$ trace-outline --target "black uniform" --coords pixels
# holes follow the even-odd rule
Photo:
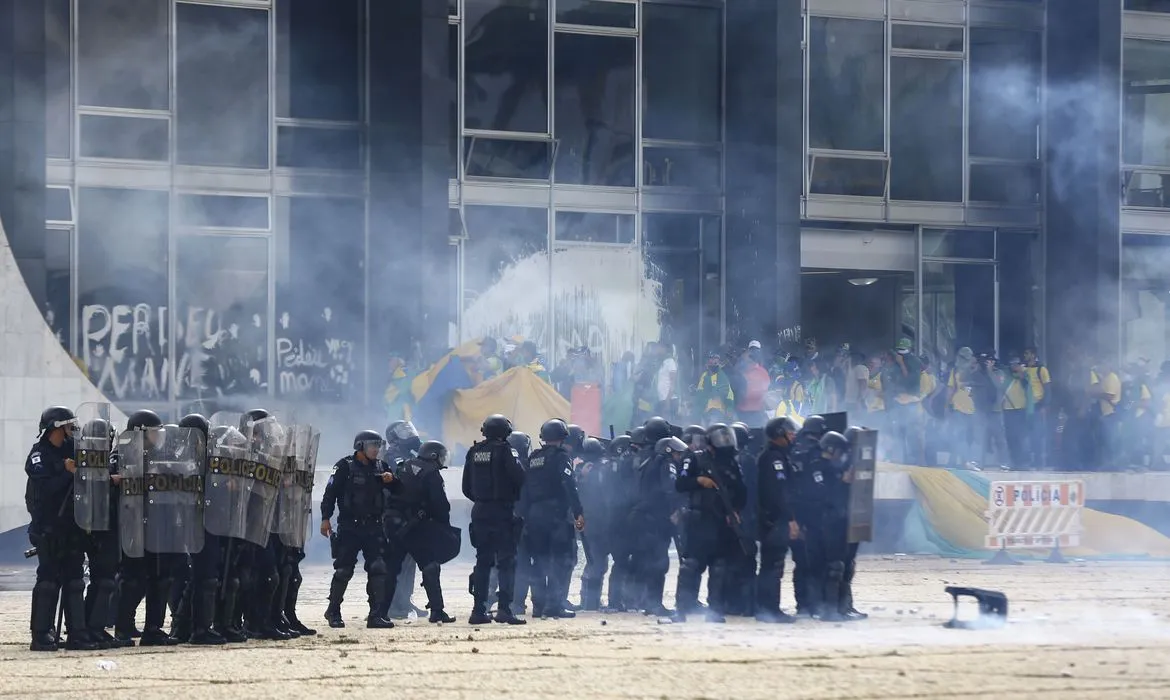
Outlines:
[[[109,496],[109,530],[84,533],[84,551],[89,563],[89,583],[85,596],[86,621],[91,637],[99,638],[112,645],[115,639],[105,631],[112,618],[116,587],[116,580],[121,552],[117,515],[118,511],[117,488],[111,486]],[[110,453],[109,472],[111,476],[118,474],[116,453]]]
[[[771,443],[757,460],[758,517],[760,548],[760,566],[756,596],[756,614],[775,617],[780,616],[780,584],[783,574],[785,558],[788,552],[790,523],[794,520],[789,500],[788,480],[792,472],[788,448]]]
[[[813,476],[813,462],[820,458],[819,437],[802,431],[798,434],[789,456],[787,486],[792,515],[802,529],[800,540],[789,543],[794,566],[793,575],[794,595],[798,614],[812,615],[815,611],[815,600],[810,592],[808,580],[811,568],[809,538],[805,530],[809,527],[819,527],[820,505],[815,499],[820,497],[815,490],[820,489]]]
[[[609,567],[609,560],[614,539],[613,517],[619,476],[618,463],[603,457],[595,461],[586,462],[578,467],[577,485],[582,507],[588,521],[588,532],[583,538],[585,546],[586,562],[581,579],[581,603],[584,610],[594,611],[599,610],[605,576]]]
[[[614,562],[609,581],[608,608],[614,611],[623,611],[640,608],[641,604],[640,594],[635,581],[635,558],[637,543],[634,537],[629,536],[630,515],[637,501],[638,487],[637,452],[631,450],[621,455],[616,461],[611,493],[613,514],[610,523],[612,531],[619,534],[613,538],[611,549]]]
[[[564,577],[571,546],[575,548],[575,534],[572,519],[582,516],[583,512],[573,475],[572,460],[567,450],[559,445],[547,445],[532,453],[518,511],[524,522],[524,542],[533,564],[532,596],[534,616],[561,616],[564,612],[563,605]]]
[[[674,481],[675,465],[668,455],[654,455],[652,447],[639,452],[639,458],[646,456],[638,467],[636,477],[636,499],[628,519],[628,531],[634,547],[633,564],[633,579],[637,594],[641,594],[641,608],[648,613],[663,615],[668,613],[662,603],[666,575],[669,569],[669,551],[673,530],[670,518],[677,502]]]
[[[727,594],[725,614],[751,616],[755,614],[755,600],[757,572],[758,495],[757,491],[758,481],[757,458],[754,450],[743,449],[737,454],[736,466],[740,481],[745,491],[745,503],[740,511],[742,533],[746,535],[742,546],[733,547],[727,580]]]
[[[415,458],[399,464],[395,478],[387,487],[388,495],[383,523],[386,542],[387,589],[382,617],[389,615],[390,602],[394,599],[400,572],[406,560],[411,558],[422,574],[422,584],[428,596],[428,607],[434,616],[445,610],[440,581],[441,566],[434,553],[432,524],[437,524],[447,528],[450,524],[450,505],[446,495],[439,465],[433,462]]]
[[[384,604],[386,567],[382,556],[384,547],[381,520],[383,509],[382,475],[386,470],[386,464],[379,459],[368,463],[351,454],[337,462],[327,483],[321,505],[322,520],[330,520],[336,507],[338,514],[338,525],[332,544],[334,559],[334,571],[329,594],[329,605],[325,615],[332,621],[340,615],[340,607],[348,584],[353,575],[359,551],[362,555],[367,576],[367,592],[371,619],[376,619]]]
[[[793,460],[794,467],[800,464],[799,478],[794,481],[800,484],[800,497],[793,500],[796,519],[801,528],[805,571],[801,582],[804,592],[804,602],[797,598],[800,611],[823,617],[830,608],[835,611],[837,604],[834,591],[832,601],[825,599],[830,581],[839,582],[844,574],[845,527],[841,527],[841,515],[833,503],[838,500],[841,487],[840,475],[835,474],[836,470],[817,450],[806,454],[803,463]]]
[[[521,523],[513,511],[525,480],[525,472],[520,464],[517,453],[504,438],[490,438],[476,444],[467,452],[462,481],[462,492],[473,504],[469,533],[472,545],[476,550],[476,563],[470,578],[470,588],[475,599],[473,616],[486,616],[491,568],[497,568],[499,580],[498,611],[510,610],[514,594],[517,544]]]
[[[685,457],[675,482],[676,490],[688,496],[688,506],[685,517],[685,551],[681,553],[677,598],[678,614],[683,615],[696,609],[701,577],[704,570],[709,569],[709,590],[715,595],[707,602],[714,617],[726,613],[727,601],[725,597],[731,589],[726,584],[732,567],[743,555],[743,549],[730,523],[746,505],[747,493],[739,469],[733,458],[693,452]],[[697,479],[704,476],[714,480],[719,489],[704,488]]]

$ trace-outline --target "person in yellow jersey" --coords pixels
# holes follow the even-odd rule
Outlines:
[[[920,439],[923,446],[924,464],[928,466],[938,465],[937,455],[939,444],[937,437],[945,411],[946,392],[944,384],[940,383],[936,375],[929,356],[923,352],[919,357],[922,366],[919,383],[919,401],[918,405],[920,417],[919,429]]]
[[[724,421],[730,415],[734,400],[730,380],[723,367],[719,352],[710,352],[707,357],[706,368],[700,377],[695,390],[695,406],[703,417],[703,424],[708,425]]]
[[[1022,360],[1018,357],[1011,357],[1008,363],[1009,371],[1002,401],[1003,421],[1011,468],[1022,469],[1035,466],[1030,459],[1032,452],[1029,448],[1030,438],[1033,433],[1031,423],[1035,410],[1034,396],[1030,377]]]
[[[921,431],[920,396],[922,367],[919,358],[912,353],[912,342],[904,337],[897,344],[886,365],[882,381],[890,401],[886,402],[888,422],[901,449],[901,462],[908,464],[921,464],[923,459],[920,435]]]
[[[769,393],[777,403],[773,418],[804,416],[808,397],[802,379],[799,361],[792,359],[785,364],[773,384],[773,388]]]
[[[885,362],[884,355],[876,354],[867,359],[868,378],[861,398],[866,414],[866,425],[880,431],[887,428],[886,404],[882,376]],[[879,454],[884,459],[888,459],[889,455],[888,441],[879,441]]]
[[[947,420],[951,431],[950,460],[951,466],[976,466],[974,459],[976,439],[982,440],[982,434],[977,435],[973,391],[973,382],[976,366],[973,350],[968,347],[961,347],[957,353],[955,361],[947,380]]]
[[[1047,465],[1049,435],[1048,422],[1049,388],[1051,377],[1048,368],[1040,361],[1036,347],[1029,347],[1024,350],[1022,360],[1031,385],[1034,407],[1032,419],[1031,462],[1036,469]]]
[[[1089,394],[1092,401],[1090,414],[1096,421],[1096,433],[1100,439],[1094,441],[1091,468],[1106,469],[1115,466],[1109,463],[1116,453],[1119,419],[1117,411],[1121,398],[1121,379],[1109,361],[1100,360],[1090,369],[1089,384]]]
[[[1128,365],[1122,373],[1121,400],[1118,407],[1120,439],[1118,443],[1120,466],[1146,468],[1152,445],[1153,421],[1153,414],[1150,410],[1152,397],[1147,376],[1147,361],[1143,358]]]

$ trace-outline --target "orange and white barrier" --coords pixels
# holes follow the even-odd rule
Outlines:
[[[990,483],[987,517],[988,529],[985,546],[990,549],[1031,549],[1078,546],[1082,530],[1081,515],[1085,500],[1084,482],[1080,480],[1034,482],[1000,481]]]

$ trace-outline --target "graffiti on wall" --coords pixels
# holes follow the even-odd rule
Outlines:
[[[358,340],[349,337],[342,325],[352,331],[352,326],[340,323],[329,307],[325,307],[311,319],[294,319],[287,310],[278,316],[276,347],[276,387],[279,396],[341,400],[346,398],[350,381],[356,367]]]

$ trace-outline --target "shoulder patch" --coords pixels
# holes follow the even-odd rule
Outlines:
[[[30,460],[33,465],[37,465],[41,464],[42,460],[39,451],[33,452],[30,456]]]
[[[677,468],[676,467],[672,462],[669,467],[670,472],[672,476],[677,476],[678,472]],[[684,470],[685,472],[685,468],[684,466]]]
[[[773,462],[773,466],[774,470],[778,472],[782,472],[784,467],[783,462],[779,460]]]
[[[519,460],[519,454],[517,450],[513,448],[511,451],[512,456],[517,460]]]
[[[331,477],[337,474],[339,467],[338,465],[334,465],[331,470],[330,475]]]
[[[565,476],[572,476],[572,471],[571,467],[565,467],[564,472]]]

